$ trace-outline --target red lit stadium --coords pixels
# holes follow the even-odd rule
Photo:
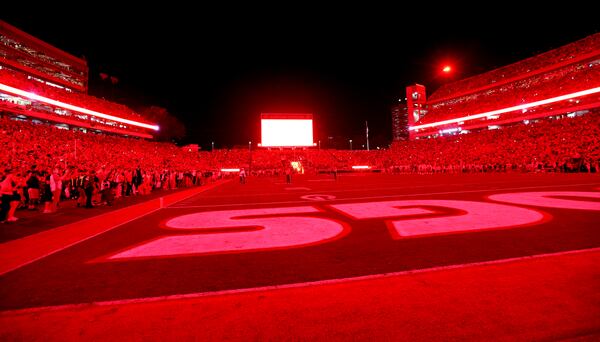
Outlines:
[[[392,108],[392,144],[371,149],[366,128],[366,149],[348,139],[350,149],[322,148],[320,113],[268,111],[254,115],[261,128],[261,143],[203,150],[194,144],[183,147],[155,139],[164,128],[158,121],[121,104],[88,94],[88,63],[0,20],[0,113],[2,217],[0,252],[0,336],[4,340],[372,340],[527,340],[598,339],[600,335],[600,232],[597,228],[600,216],[600,33],[488,72],[443,84],[429,95],[422,84],[406,86],[406,98]]]

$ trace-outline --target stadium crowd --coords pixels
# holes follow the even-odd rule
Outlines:
[[[103,113],[110,113],[115,116],[122,118],[150,123],[127,106],[82,93],[72,92],[50,86],[41,82],[34,82],[26,76],[5,67],[0,67],[0,83],[59,101]],[[40,110],[57,115],[57,111],[47,105],[41,105],[35,104],[35,110]],[[31,109],[32,105],[21,105],[14,103],[24,109]],[[67,110],[61,110],[63,116],[69,114]],[[69,117],[75,119],[79,117],[73,113]],[[51,110],[44,110],[45,107]],[[101,121],[104,119],[97,119]]]
[[[455,97],[443,101],[431,103],[427,115],[418,123],[423,124],[445,120],[453,118],[482,113],[493,110],[511,107],[526,104],[545,99],[563,95],[582,90],[582,85],[585,84],[587,89],[600,86],[600,55],[597,59],[574,64],[545,73],[522,79],[482,91]],[[588,104],[594,104],[600,102],[600,95],[593,94],[566,102],[549,104],[535,108],[536,111],[547,111],[567,106],[573,107]],[[521,110],[508,115],[517,116],[522,115]],[[502,116],[503,120],[507,118],[507,114]]]
[[[57,210],[60,200],[73,199],[82,207],[92,207],[98,204],[109,204],[123,196],[144,195],[158,189],[169,189],[199,185],[222,176],[221,168],[246,168],[250,175],[284,175],[290,168],[291,162],[298,162],[303,172],[315,172],[348,171],[354,165],[368,165],[371,169],[389,173],[526,172],[542,171],[565,172],[600,172],[600,112],[596,111],[572,118],[564,116],[473,133],[395,143],[388,149],[367,151],[363,150],[277,149],[242,149],[190,152],[173,144],[101,134],[61,129],[55,126],[18,120],[11,116],[0,117],[0,173],[2,202],[0,220],[16,221],[15,211],[18,206],[50,212]]]
[[[455,97],[468,92],[472,92],[495,83],[525,78],[537,72],[565,66],[576,59],[584,59],[589,57],[598,55],[598,48],[600,45],[600,32],[572,43],[500,68],[493,70],[489,72],[444,85],[429,96],[429,101],[436,101],[446,98],[450,96]]]
[[[179,187],[197,185],[203,180],[193,167],[197,163],[191,154],[186,154],[175,145],[100,134],[86,133],[74,130],[66,130],[53,126],[16,120],[5,116],[0,119],[0,145],[3,149],[0,161],[3,170],[1,187],[3,212],[5,216],[11,202],[9,197],[22,204],[26,203],[30,209],[36,209],[42,202],[44,212],[54,212],[60,199],[77,199],[80,206],[91,207],[96,203],[111,204],[113,200],[123,196],[149,193],[155,189],[173,189]],[[7,220],[14,220],[14,216],[8,215]]]

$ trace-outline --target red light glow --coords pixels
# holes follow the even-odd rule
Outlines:
[[[151,129],[157,131],[159,130],[159,126],[140,122],[122,118],[98,112],[58,101],[48,98],[29,92],[16,88],[0,83],[0,90],[16,95],[22,96],[31,99],[48,104],[70,110],[118,122],[124,123],[135,126]]]
[[[538,106],[553,103],[600,92],[600,87],[596,87],[581,91],[572,93],[530,103],[501,109],[478,114],[471,115],[437,122],[409,127],[409,130],[415,130],[443,125],[488,117],[488,116],[506,113],[518,110],[521,110]]]

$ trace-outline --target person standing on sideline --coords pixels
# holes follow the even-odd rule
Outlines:
[[[50,189],[52,193],[52,201],[50,205],[50,211],[53,212],[57,211],[59,204],[61,196],[62,190],[62,176],[61,176],[58,168],[55,168],[52,173],[50,177]]]
[[[246,182],[246,173],[244,168],[241,168],[239,175],[240,179],[240,183],[243,184],[247,183]]]
[[[292,169],[291,167],[287,167],[285,172],[286,176],[286,183],[291,184],[292,180]]]
[[[26,183],[28,191],[28,208],[31,210],[35,210],[40,200],[40,190],[41,184],[40,180],[41,174],[37,170],[37,165],[33,165],[29,171],[28,170]]]
[[[0,178],[0,193],[1,197],[0,214],[0,221],[3,222],[8,221],[6,220],[11,217],[9,215],[10,207],[10,203],[13,199],[14,188],[16,184],[13,179],[12,170],[10,169],[6,169]]]

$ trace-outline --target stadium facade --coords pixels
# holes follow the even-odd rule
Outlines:
[[[431,137],[460,134],[483,129],[495,129],[505,125],[510,125],[566,115],[571,116],[586,114],[591,109],[600,108],[600,32],[583,39],[527,59],[475,76],[444,85],[427,97],[425,86],[417,84],[407,87],[406,91],[408,126],[410,138]],[[394,140],[400,140],[394,132]]]
[[[392,121],[392,135],[393,141],[403,141],[407,140],[409,136],[408,127],[408,109],[406,105],[407,104],[399,103],[391,107]]]
[[[131,109],[126,106],[88,95],[88,66],[85,60],[74,56],[34,37],[5,22],[0,20],[0,114],[23,120],[49,122],[61,128],[100,132],[109,132],[115,134],[145,138],[152,138],[152,132],[158,130],[158,126],[145,120]]]

